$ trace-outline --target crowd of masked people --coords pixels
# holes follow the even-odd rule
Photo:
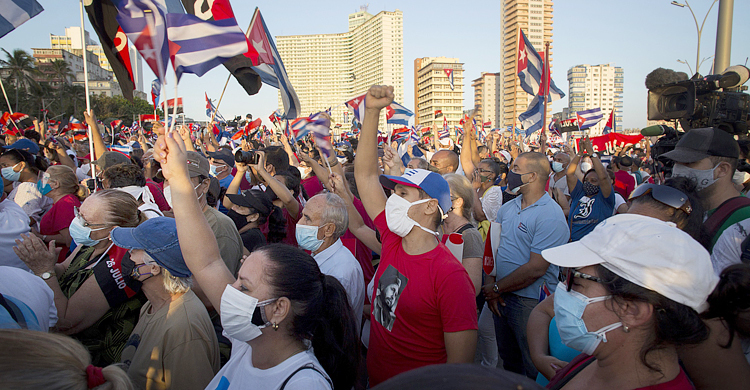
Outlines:
[[[381,111],[393,101],[392,87],[372,86],[367,94],[360,135],[330,155],[309,141],[294,142],[282,135],[221,145],[211,134],[154,124],[152,137],[139,133],[115,148],[92,112],[85,115],[92,141],[51,136],[41,125],[18,136],[6,136],[0,157],[4,189],[0,203],[0,387],[11,389],[433,389],[437,388],[662,389],[742,389],[750,383],[750,200],[745,195],[746,174],[736,168],[748,158],[748,148],[719,128],[690,129],[664,158],[672,173],[654,165],[647,140],[607,156],[596,152],[589,138],[557,148],[548,147],[544,135],[535,146],[493,133],[480,142],[469,119],[459,140],[434,138],[403,153],[397,145],[377,140]]]

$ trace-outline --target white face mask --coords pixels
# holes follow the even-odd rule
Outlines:
[[[171,186],[168,186],[164,189],[163,194],[165,198],[165,199],[170,207],[171,208],[173,208],[172,202],[171,191]],[[196,190],[200,184],[198,184],[198,185],[194,187],[194,190]],[[205,194],[198,195],[198,199],[201,199],[199,198]]]
[[[582,162],[580,165],[581,170],[584,174],[585,173],[592,169],[592,164],[587,162]]]
[[[433,199],[423,199],[412,203],[398,195],[392,194],[387,201],[385,209],[385,213],[388,229],[399,236],[404,237],[416,226],[427,232],[437,236],[438,233],[425,228],[408,216],[408,211],[412,206],[428,202]]]
[[[276,301],[278,299],[272,299],[260,302],[255,298],[241,292],[231,285],[227,285],[221,297],[220,310],[220,316],[222,325],[225,332],[232,338],[245,342],[249,341],[256,338],[262,334],[261,329],[271,325],[267,318],[263,307]]]

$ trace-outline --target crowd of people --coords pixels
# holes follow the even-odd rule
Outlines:
[[[673,150],[654,158],[649,138],[604,156],[586,136],[577,143],[549,144],[543,133],[536,144],[496,131],[480,138],[469,117],[461,137],[440,139],[435,130],[431,141],[407,147],[378,138],[380,112],[393,101],[393,87],[373,86],[367,91],[359,136],[335,143],[334,154],[308,140],[290,140],[283,132],[233,143],[183,125],[171,130],[156,121],[148,134],[110,135],[91,111],[85,114],[91,140],[69,139],[49,131],[42,122],[20,135],[5,135],[0,156],[4,189],[0,204],[0,374],[3,389],[306,389],[485,388],[614,389],[742,389],[750,382],[750,201],[746,196],[750,175],[737,169],[750,159],[750,143],[713,127],[686,131]]]

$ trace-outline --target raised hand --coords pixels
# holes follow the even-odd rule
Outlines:
[[[392,103],[394,98],[393,87],[389,86],[373,85],[368,91],[365,99],[366,109],[375,109],[380,110],[386,107]]]
[[[154,159],[160,163],[163,175],[168,182],[174,178],[180,178],[189,179],[187,164],[186,147],[181,137],[174,136],[176,132],[166,131],[165,135],[159,136],[154,146]]]

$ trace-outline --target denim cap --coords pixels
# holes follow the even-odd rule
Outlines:
[[[39,145],[31,140],[26,138],[21,138],[12,144],[5,146],[1,147],[6,150],[14,149],[23,150],[35,155],[39,152]]]
[[[175,219],[166,217],[154,217],[133,228],[115,227],[111,233],[111,238],[114,244],[125,249],[142,249],[160,266],[166,269],[173,275],[177,277],[188,277],[192,275],[185,262],[179,244]]]

